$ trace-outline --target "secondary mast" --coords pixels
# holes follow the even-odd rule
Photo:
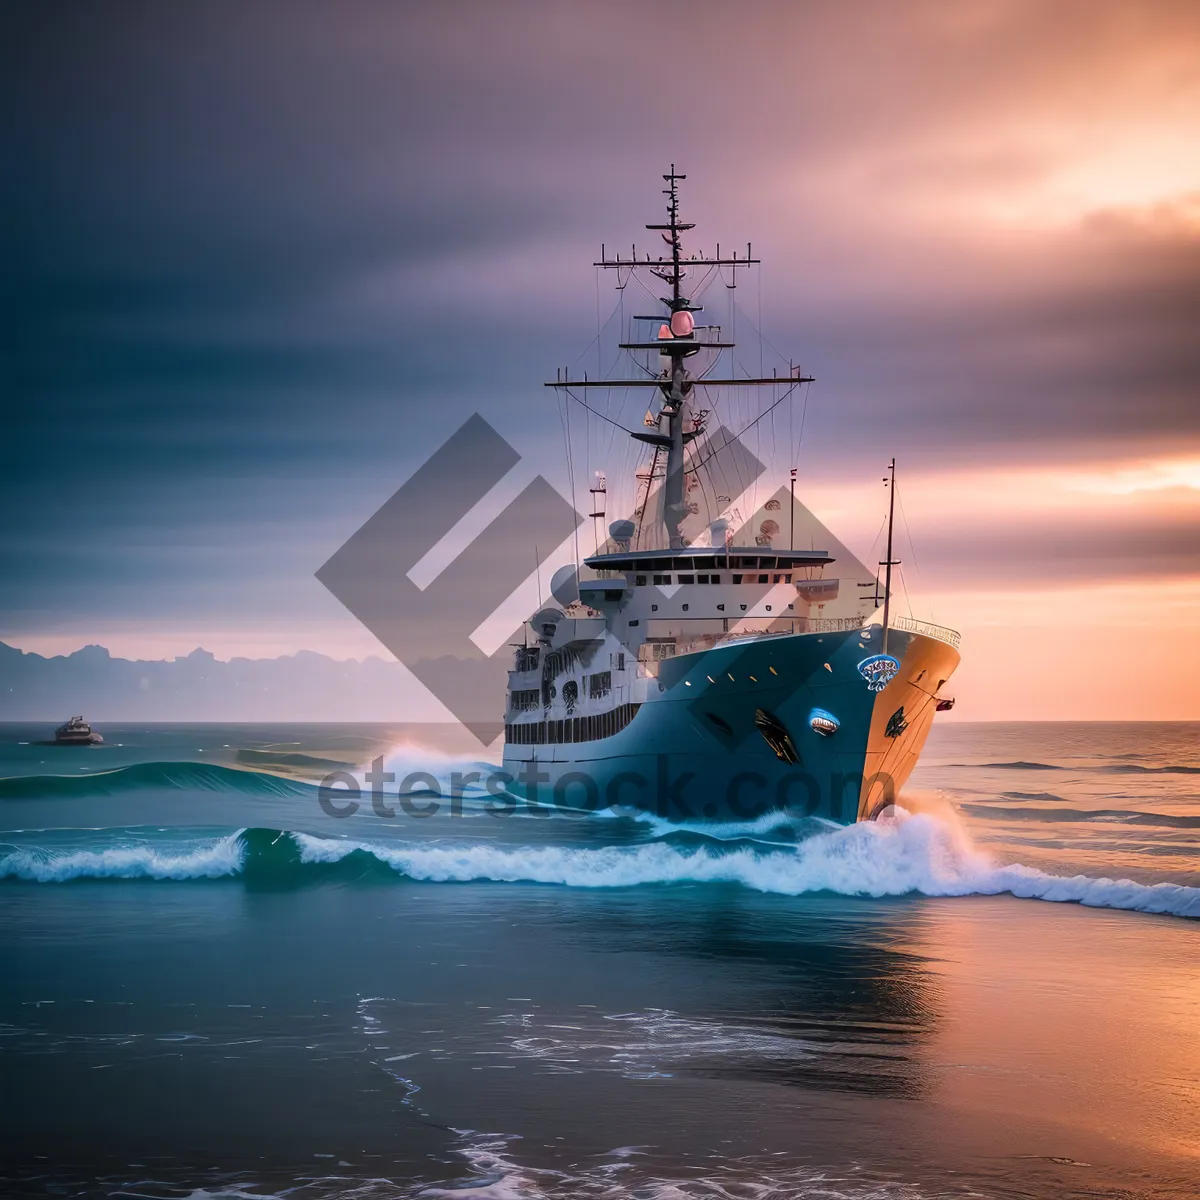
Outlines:
[[[889,504],[887,528],[887,537],[885,559],[879,564],[885,566],[885,578],[883,604],[882,633],[882,650],[886,654],[888,643],[890,600],[892,589],[892,566],[900,565],[899,560],[893,560],[893,535],[895,492],[895,458],[893,457],[889,466],[889,477],[884,479],[889,488]]]

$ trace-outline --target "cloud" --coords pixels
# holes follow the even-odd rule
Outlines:
[[[505,432],[558,479],[557,416],[539,385],[556,363],[576,360],[617,297],[590,269],[599,242],[622,246],[659,214],[660,173],[672,159],[689,173],[684,199],[702,244],[753,242],[763,256],[762,323],[772,343],[816,373],[801,460],[861,480],[895,452],[914,474],[941,475],[945,505],[970,507],[971,483],[952,468],[1063,469],[1137,455],[1155,463],[1200,452],[1200,220],[1199,11],[1194,4],[923,2],[867,10],[833,3],[723,5],[698,1],[666,42],[639,5],[316,5],[149,5],[119,2],[52,12],[27,4],[12,22],[12,66],[1,81],[9,222],[4,226],[7,426],[0,442],[0,548],[14,568],[4,600],[58,622],[109,606],[184,614],[182,595],[197,573],[241,604],[247,622],[284,618],[278,599],[329,554],[331,523],[353,528],[474,408],[506,417]],[[927,557],[945,577],[1093,580],[1144,569],[1176,576],[1195,547],[1181,517],[1150,512],[1139,498],[1164,491],[1138,476],[1109,513],[1119,546],[1069,505],[1043,523],[1000,508],[984,523],[991,558],[925,512]],[[274,529],[257,584],[242,579],[263,520]],[[742,280],[739,336],[758,318],[759,283]],[[596,432],[584,470],[617,468],[617,452]]]

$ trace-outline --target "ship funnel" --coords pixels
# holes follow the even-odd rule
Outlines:
[[[628,551],[630,541],[636,531],[636,525],[631,520],[616,520],[609,525],[609,534],[621,552]]]
[[[718,518],[710,523],[709,529],[711,547],[718,549],[724,549],[729,535],[730,523],[726,518]]]

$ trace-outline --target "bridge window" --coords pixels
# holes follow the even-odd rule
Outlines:
[[[640,574],[635,577],[635,586],[645,586],[647,577],[645,574]]]
[[[739,573],[734,573],[731,577],[731,582],[736,585],[742,584],[743,580],[743,575]]]
[[[769,576],[766,574],[761,574],[757,576],[759,584],[767,584],[769,581]]]
[[[671,576],[668,574],[657,574],[653,575],[653,585],[670,585],[671,581]]]
[[[695,576],[691,574],[680,574],[678,577],[678,584],[693,584],[695,581]]]

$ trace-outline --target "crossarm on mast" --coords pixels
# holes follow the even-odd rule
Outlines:
[[[800,375],[786,375],[769,377],[712,379],[706,378],[684,380],[684,385],[689,388],[696,386],[791,385],[798,383],[810,383],[815,381],[815,377]],[[621,388],[628,387],[671,387],[671,380],[663,378],[642,378],[617,380],[565,380],[544,382],[544,386],[563,389],[590,387]]]
[[[593,266],[611,269],[626,268],[668,268],[674,265],[671,259],[661,257],[654,259],[623,258],[619,255],[614,259],[604,259],[594,262]],[[759,265],[761,260],[748,257],[735,257],[729,258],[680,258],[679,263],[680,267],[697,266],[736,266]]]

